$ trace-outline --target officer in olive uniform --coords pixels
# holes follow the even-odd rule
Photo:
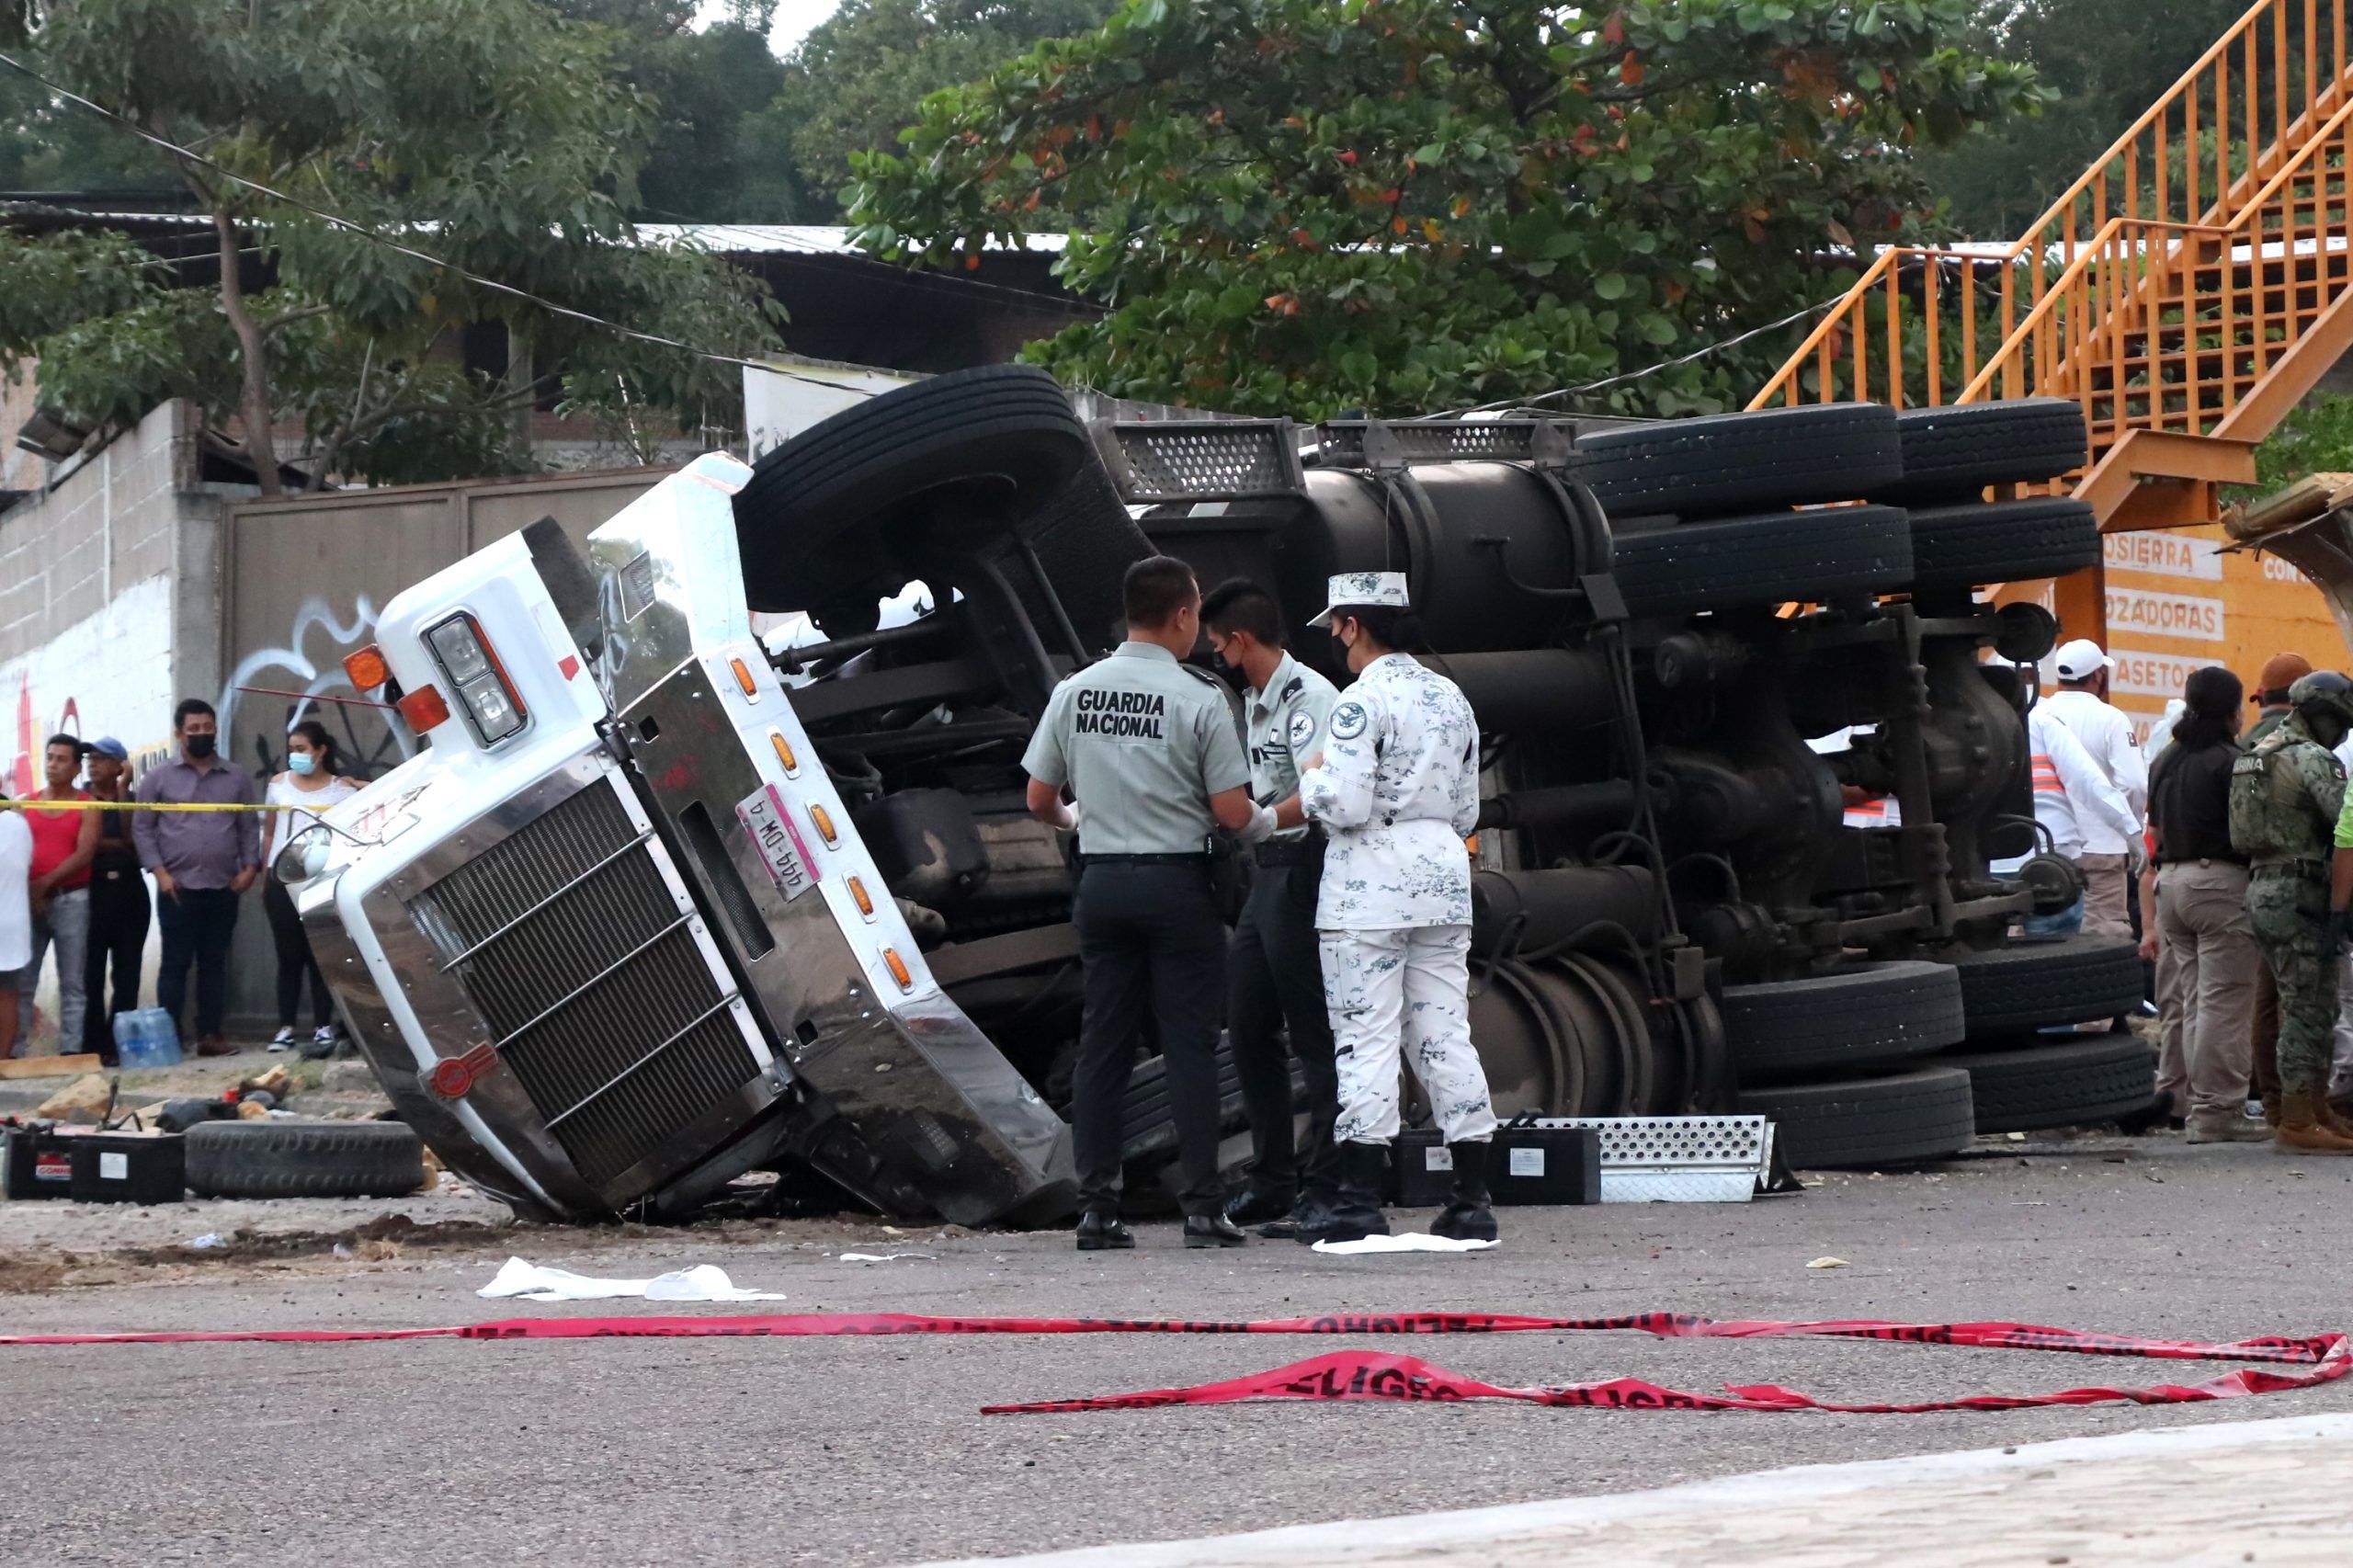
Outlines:
[[[1059,830],[1077,830],[1080,869],[1074,913],[1085,972],[1081,1035],[1074,1084],[1074,1139],[1083,1210],[1075,1239],[1081,1251],[1133,1246],[1133,1237],[1119,1220],[1124,1103],[1147,1006],[1154,1019],[1179,1145],[1187,1246],[1239,1245],[1247,1239],[1224,1215],[1217,1165],[1220,1111],[1214,1051],[1223,987],[1226,933],[1210,888],[1211,833],[1221,826],[1254,844],[1273,831],[1273,813],[1249,798],[1249,773],[1222,682],[1178,662],[1199,641],[1200,591],[1184,562],[1156,555],[1131,565],[1122,585],[1129,639],[1106,658],[1063,682],[1053,693],[1024,758],[1030,813]]]
[[[1317,1229],[1337,1193],[1337,1157],[1331,1134],[1338,1115],[1336,1066],[1321,971],[1315,918],[1324,850],[1322,828],[1312,824],[1282,831],[1256,847],[1256,873],[1229,950],[1227,1026],[1255,1144],[1250,1187],[1229,1203],[1225,1214],[1239,1225],[1267,1223],[1264,1235],[1292,1235],[1300,1226]],[[1337,693],[1331,682],[1285,651],[1280,608],[1267,590],[1239,577],[1210,590],[1201,608],[1206,633],[1221,659],[1246,680],[1245,732],[1254,798],[1270,806],[1297,792],[1302,765],[1319,752]],[[1310,1125],[1306,1149],[1296,1148],[1290,1058],[1297,1056],[1309,1092]],[[1289,1051],[1279,1032],[1288,1026]]]
[[[2229,802],[2231,842],[2252,862],[2246,899],[2250,924],[2276,984],[2281,1016],[2276,1053],[2282,1097],[2277,1145],[2288,1153],[2353,1154],[2353,1127],[2337,1120],[2325,1100],[2337,1004],[2337,931],[2331,914],[2330,862],[2334,834],[2344,807],[2346,772],[2332,751],[2353,729],[2353,683],[2336,672],[2322,670],[2296,680],[2288,693],[2292,710],[2277,728],[2233,765]]]

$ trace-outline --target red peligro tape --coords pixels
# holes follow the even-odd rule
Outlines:
[[[1985,1394],[1906,1404],[1836,1403],[1770,1384],[1729,1387],[1721,1394],[1692,1393],[1631,1378],[1555,1387],[1509,1388],[1466,1378],[1408,1355],[1347,1350],[1323,1355],[1265,1373],[1187,1388],[989,1406],[984,1414],[1064,1412],[1229,1403],[1255,1399],[1381,1400],[1422,1403],[1501,1398],[1546,1405],[1902,1414],[2103,1403],[2193,1403],[2313,1387],[2353,1372],[2353,1343],[2344,1332],[2215,1343],[2153,1339],[2003,1322],[1915,1324],[1865,1320],[1807,1322],[1723,1320],[1665,1312],[1574,1319],[1483,1313],[1404,1312],[1246,1320],[961,1317],[876,1313],[521,1318],[451,1326],[371,1330],[183,1331],[0,1335],[0,1346],[253,1342],[320,1343],[445,1338],[492,1340],[617,1337],[794,1336],[994,1334],[1329,1335],[1390,1335],[1533,1332],[1638,1332],[1668,1338],[1824,1337],[2175,1360],[2239,1361],[2307,1369],[2274,1372],[2250,1366],[2199,1383],[2129,1388],[2097,1386],[2024,1395]]]

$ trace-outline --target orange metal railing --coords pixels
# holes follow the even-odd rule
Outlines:
[[[1903,406],[2042,394],[2076,398],[2093,429],[2095,457],[2133,427],[2207,434],[2248,401],[2282,353],[2344,287],[2349,111],[2346,0],[2259,0],[2016,242],[2003,246],[1899,247],[1881,252],[1749,405],[1873,400]]]

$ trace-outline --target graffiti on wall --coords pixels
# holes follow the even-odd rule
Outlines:
[[[223,734],[238,736],[240,723],[252,731],[250,754],[239,758],[264,778],[284,767],[285,736],[292,725],[312,718],[324,723],[335,743],[339,770],[357,778],[371,779],[390,770],[411,753],[414,744],[404,726],[387,722],[381,710],[320,699],[354,692],[340,661],[371,640],[379,615],[369,596],[359,595],[348,614],[339,614],[324,597],[307,598],[293,619],[281,644],[247,651],[232,670],[216,704]],[[244,689],[256,687],[294,695],[272,697]]]

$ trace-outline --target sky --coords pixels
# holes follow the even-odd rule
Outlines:
[[[787,54],[815,27],[837,8],[840,0],[779,0],[771,39],[772,49],[780,57]],[[706,0],[704,10],[706,19],[722,13],[725,7],[722,0]]]

